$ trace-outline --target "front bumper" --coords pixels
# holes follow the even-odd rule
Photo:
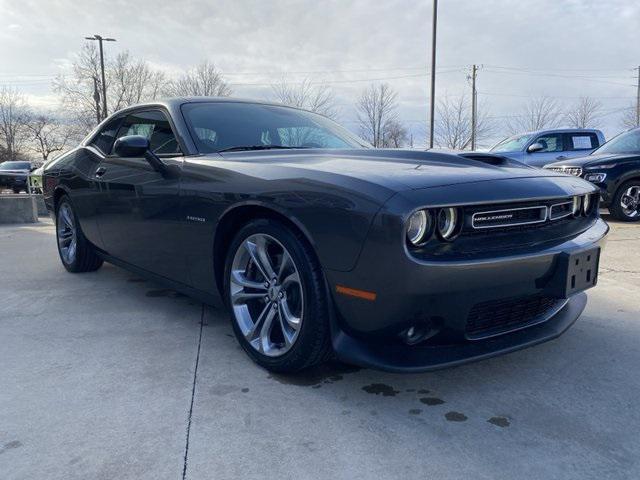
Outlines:
[[[468,334],[468,321],[472,309],[479,304],[513,298],[554,295],[553,287],[563,255],[603,248],[609,227],[599,217],[588,229],[570,240],[536,244],[479,258],[436,261],[419,261],[407,254],[389,254],[394,250],[373,232],[373,241],[367,242],[355,269],[350,272],[327,272],[336,308],[336,317],[333,327],[333,345],[338,357],[351,363],[392,371],[424,371],[486,358],[537,344],[560,336],[578,317],[586,305],[586,295],[580,292],[564,302],[558,298],[558,308],[553,309],[545,316],[515,329],[506,329],[495,337],[474,338]],[[411,346],[400,342],[399,333],[421,321],[438,323],[438,334],[420,344]],[[375,301],[335,294],[337,284],[377,293]]]
[[[583,311],[588,300],[585,292],[572,297],[559,312],[545,322],[510,333],[480,341],[466,342],[444,345],[422,345],[410,346],[394,343],[385,345],[375,342],[366,342],[339,331],[333,338],[333,346],[339,359],[348,363],[398,373],[415,373],[451,367],[496,356],[531,347],[558,337],[566,331],[577,319]]]

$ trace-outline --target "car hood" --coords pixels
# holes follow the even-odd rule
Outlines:
[[[582,157],[578,157],[564,160],[546,165],[544,167],[555,166],[576,166],[585,168],[590,166],[611,164],[631,160],[640,160],[640,154],[595,154]]]
[[[532,168],[518,162],[487,154],[470,154],[476,159],[454,154],[403,150],[314,150],[305,151],[297,150],[277,150],[250,152],[230,152],[221,154],[225,159],[236,162],[250,162],[258,168],[269,165],[269,170],[274,177],[290,177],[319,178],[332,175],[344,176],[373,183],[398,190],[417,189],[484,181],[519,178],[559,176],[555,172]],[[501,162],[497,165],[490,163]]]

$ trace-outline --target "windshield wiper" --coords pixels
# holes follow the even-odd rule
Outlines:
[[[223,149],[218,151],[218,153],[224,152],[237,151],[246,151],[259,150],[282,149],[289,149],[310,148],[308,147],[295,147],[280,145],[250,145],[248,146],[236,146]]]

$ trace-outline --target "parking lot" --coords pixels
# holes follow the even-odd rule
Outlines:
[[[416,375],[397,375],[355,368],[335,363],[294,377],[274,376],[252,364],[234,339],[226,314],[109,265],[92,274],[67,275],[56,256],[54,225],[45,219],[38,225],[0,226],[0,479],[199,479],[302,478],[574,479],[640,478],[640,371],[640,227],[611,222],[612,232],[602,260],[599,286],[590,292],[587,309],[575,326],[559,339],[521,352],[457,368]]]

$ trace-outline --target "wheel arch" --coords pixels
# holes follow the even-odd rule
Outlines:
[[[62,196],[66,195],[70,195],[67,189],[61,186],[57,186],[54,191],[53,196],[53,208],[54,214],[57,210],[58,204]]]
[[[259,203],[248,203],[240,205],[236,205],[224,212],[219,221],[214,235],[213,248],[213,262],[216,285],[220,296],[224,298],[223,286],[225,282],[223,278],[227,253],[236,231],[251,220],[264,218],[278,220],[300,234],[308,244],[319,263],[318,254],[311,236],[309,232],[299,220],[272,207]]]

